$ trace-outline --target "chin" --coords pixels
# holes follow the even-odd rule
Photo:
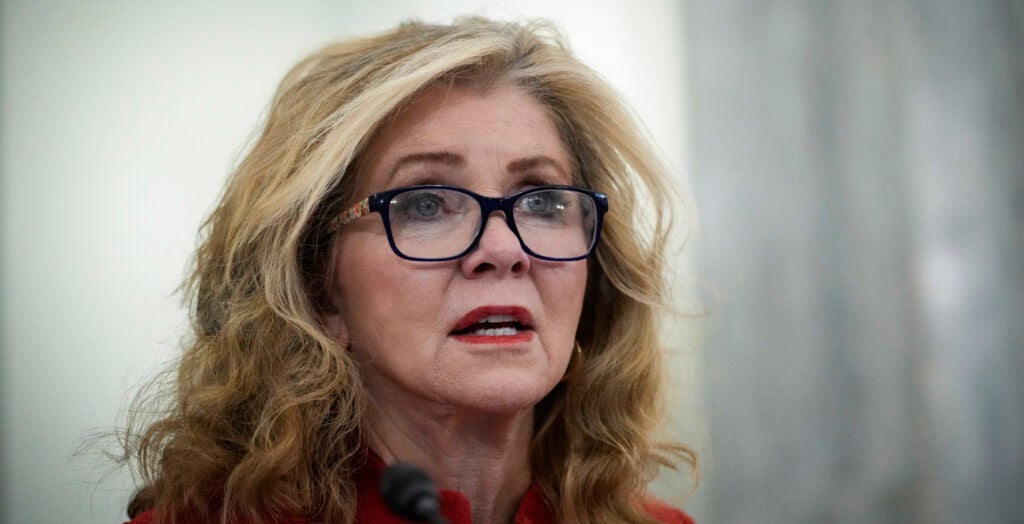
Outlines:
[[[483,413],[496,414],[506,414],[510,415],[531,409],[543,399],[557,384],[537,381],[535,376],[533,380],[528,378],[524,380],[517,377],[505,376],[495,380],[488,380],[486,376],[481,376],[475,383],[461,389],[457,403],[463,407]]]

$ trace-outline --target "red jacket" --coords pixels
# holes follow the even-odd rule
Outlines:
[[[395,515],[387,508],[379,491],[380,479],[385,467],[384,462],[371,451],[365,467],[361,468],[357,475],[357,495],[358,505],[356,519],[356,524],[406,524],[410,522]],[[538,486],[534,483],[530,487],[520,502],[514,520],[514,524],[556,524],[555,515],[539,491]],[[461,492],[441,489],[440,493],[441,511],[450,524],[472,524],[470,501]],[[649,499],[644,502],[644,507],[650,516],[665,524],[695,524],[692,518],[680,510],[653,499]],[[151,509],[139,515],[128,524],[155,524],[154,510]],[[288,520],[277,524],[308,524],[303,520]],[[206,524],[196,521],[189,521],[179,524]]]

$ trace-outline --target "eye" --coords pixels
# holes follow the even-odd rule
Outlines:
[[[442,206],[441,199],[434,195],[422,195],[413,202],[414,208],[417,215],[426,217],[436,215],[440,210]]]
[[[442,192],[424,191],[412,191],[401,195],[391,202],[393,216],[396,215],[408,220],[418,220],[434,218],[443,213],[447,200]]]
[[[544,190],[525,195],[517,204],[519,211],[528,215],[536,217],[546,217],[553,218],[566,212],[569,201],[567,196],[564,191],[554,190]]]
[[[540,214],[551,212],[553,205],[553,199],[551,195],[545,192],[535,193],[525,196],[523,204],[524,210],[528,211],[529,213]]]

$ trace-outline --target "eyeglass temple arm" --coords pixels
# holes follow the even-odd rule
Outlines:
[[[341,213],[330,222],[330,229],[335,232],[342,226],[352,222],[359,218],[367,215],[371,212],[369,204],[371,197],[367,197]]]

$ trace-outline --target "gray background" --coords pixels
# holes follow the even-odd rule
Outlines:
[[[702,451],[705,480],[683,506],[701,522],[1024,522],[1024,187],[1024,3],[1016,1],[763,1],[747,0],[520,2],[449,1],[301,2],[40,2],[0,1],[0,522],[120,522],[130,479],[113,473],[97,449],[81,446],[90,433],[114,427],[132,391],[174,353],[186,321],[174,293],[194,243],[195,231],[287,67],[328,39],[387,28],[410,16],[442,21],[462,13],[552,17],[566,30],[576,50],[618,86],[644,119],[667,160],[695,194],[701,221],[678,268],[709,307],[703,348],[692,352],[688,325],[669,330],[681,349],[671,368],[677,387],[676,424]],[[680,477],[667,475],[655,487],[665,497],[685,486]]]
[[[713,455],[705,487],[712,522],[1024,522],[1024,127],[1024,3],[1017,1],[867,1],[831,2],[695,0],[688,10],[687,42],[691,58],[693,185],[703,217],[706,278],[719,295],[705,354],[706,395]]]

